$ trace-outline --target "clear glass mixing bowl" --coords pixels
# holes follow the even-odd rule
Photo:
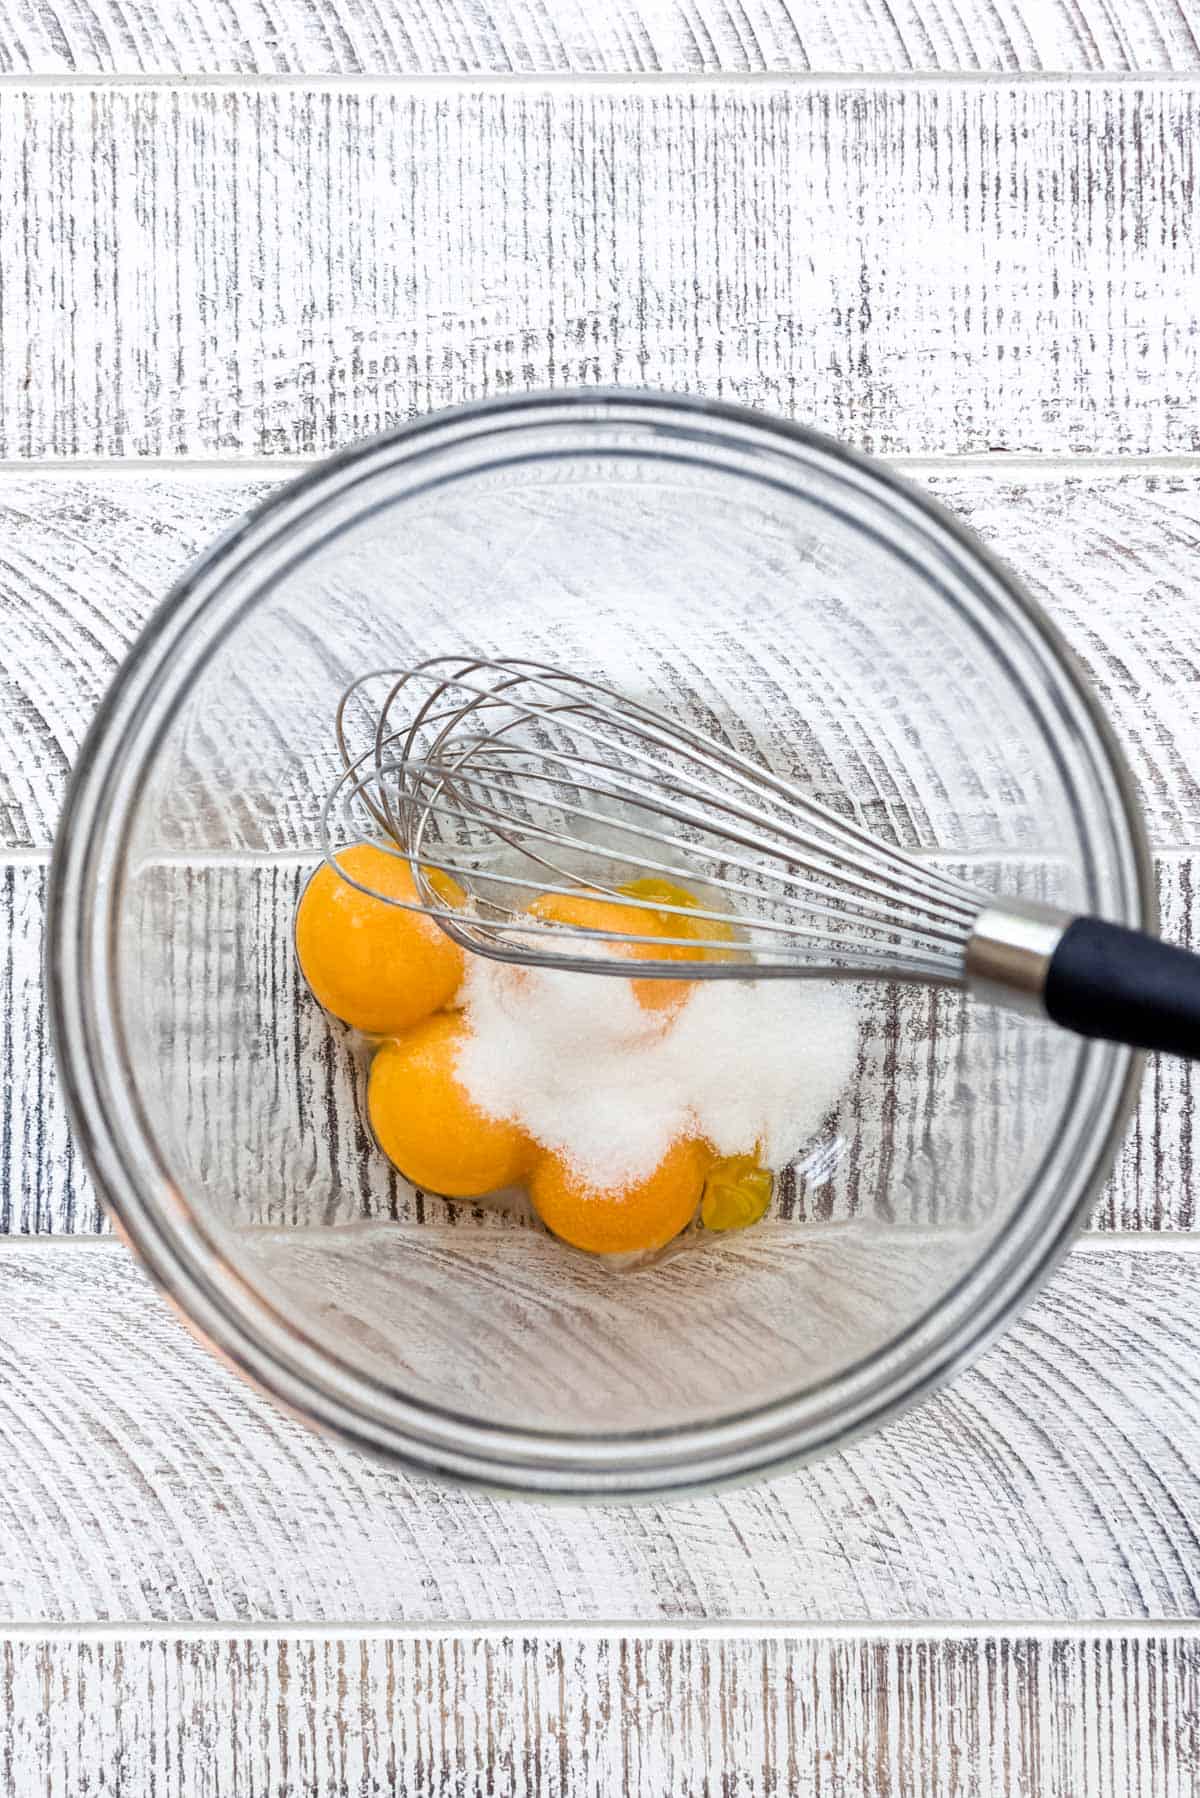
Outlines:
[[[55,855],[49,971],[58,1045],[77,1132],[116,1223],[202,1338],[307,1420],[416,1469],[525,1494],[626,1496],[690,1489],[766,1470],[842,1443],[940,1382],[1014,1313],[1062,1252],[1107,1169],[1139,1072],[1136,1057],[937,990],[878,984],[864,989],[858,1070],[766,1222],[621,1275],[487,1210],[415,1193],[381,1161],[364,1130],[359,1061],[305,992],[292,956],[292,908],[318,853],[321,800],[337,769],[331,719],[340,690],[357,673],[449,651],[533,656],[573,666],[731,739],[885,838],[967,872],[982,889],[1040,896],[1142,928],[1155,924],[1147,857],[1125,766],[1071,659],[1036,605],[947,514],[888,472],[812,432],[731,407],[653,395],[595,391],[489,402],[424,420],[346,452],[281,490],[212,548],[156,613],[107,696],[73,778]]]

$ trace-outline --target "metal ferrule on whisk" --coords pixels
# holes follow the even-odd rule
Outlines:
[[[1036,1014],[1045,1014],[1045,992],[1050,963],[1074,914],[1046,905],[1022,901],[1007,901],[1001,906],[989,906],[979,913],[966,946],[964,971],[967,988],[974,997],[989,1003]]]

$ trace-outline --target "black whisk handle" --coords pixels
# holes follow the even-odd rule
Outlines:
[[[1200,1060],[1200,956],[1142,933],[1091,917],[1076,917],[1066,926],[1046,968],[1043,1001],[1047,1014],[1057,1024],[1085,1036]]]

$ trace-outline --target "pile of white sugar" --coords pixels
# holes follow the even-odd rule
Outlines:
[[[721,1155],[761,1152],[766,1165],[776,1171],[790,1164],[819,1129],[854,1073],[860,1032],[853,990],[839,982],[710,980],[696,981],[679,1009],[668,1015],[643,1009],[629,980],[552,970],[521,969],[471,956],[462,995],[470,1033],[458,1060],[457,1075],[480,1111],[518,1124],[541,1145],[560,1154],[583,1183],[601,1191],[617,1191],[650,1175],[676,1139],[700,1135]]]

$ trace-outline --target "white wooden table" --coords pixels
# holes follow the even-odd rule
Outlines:
[[[686,1794],[1180,1794],[1200,1791],[1200,1257],[1192,1070],[1151,1064],[1139,1113],[1091,1231],[1026,1318],[948,1391],[874,1438],[819,1466],[730,1497],[621,1512],[520,1507],[418,1485],[310,1436],[238,1384],[175,1325],[106,1226],[67,1130],[47,1040],[39,960],[46,862],[64,779],[96,700],[148,611],[196,549],[282,475],[357,435],[450,401],[509,388],[612,380],[717,393],[801,417],[892,459],[958,509],[1044,598],[1103,692],[1140,782],[1170,931],[1200,940],[1200,0],[219,0],[0,0],[0,1620],[0,1790],[15,1794]]]

